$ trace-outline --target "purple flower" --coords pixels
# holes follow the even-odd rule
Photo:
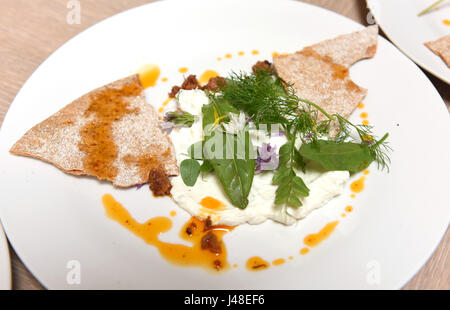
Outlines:
[[[168,134],[170,134],[173,128],[174,128],[174,124],[171,122],[161,122],[160,125],[161,129],[167,133]]]
[[[258,155],[256,161],[256,168],[255,173],[259,173],[263,171],[270,170],[276,170],[278,167],[279,161],[279,157],[276,151],[275,145],[273,148],[270,144],[263,143],[262,147],[258,147]]]
[[[136,190],[138,190],[143,187],[146,183],[141,183],[143,184],[137,184],[136,186]]]

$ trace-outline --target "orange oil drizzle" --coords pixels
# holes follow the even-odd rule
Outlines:
[[[186,67],[182,67],[177,70],[181,73],[187,73],[188,72],[188,68]]]
[[[159,113],[161,113],[165,110],[164,109],[167,105],[172,99],[173,98],[168,97],[162,104],[160,108],[158,110]]]
[[[198,83],[201,85],[207,84],[210,79],[211,78],[219,76],[219,75],[216,71],[212,70],[206,70],[206,71],[202,73],[202,74],[199,78]]]
[[[138,69],[138,72],[139,76],[142,86],[145,88],[151,87],[156,85],[156,83],[160,75],[160,69],[157,65],[151,64],[147,64]]]
[[[246,268],[251,271],[258,271],[266,269],[270,267],[270,263],[266,261],[260,257],[256,256],[249,258],[246,263]]]
[[[326,225],[317,233],[310,234],[308,235],[304,238],[304,242],[307,246],[314,247],[318,245],[323,241],[328,238],[335,229],[339,222],[338,220],[331,222]]]
[[[208,196],[202,199],[199,204],[208,209],[214,210],[218,210],[218,211],[226,209],[226,205],[222,202],[212,197]]]
[[[109,194],[105,194],[102,199],[106,215],[111,219],[117,222],[134,234],[142,239],[148,244],[156,247],[163,258],[170,263],[178,266],[191,267],[200,267],[208,271],[215,272],[227,270],[230,266],[227,260],[227,253],[226,248],[222,240],[224,234],[228,232],[227,230],[217,230],[212,226],[205,230],[205,222],[193,217],[183,226],[180,232],[180,238],[192,244],[192,246],[170,243],[159,240],[159,235],[169,231],[172,227],[172,221],[167,217],[155,217],[148,220],[144,223],[140,223],[135,220],[126,209]],[[202,239],[210,230],[215,235],[220,243],[220,253],[214,253],[206,249],[202,249]]]
[[[307,255],[305,254],[309,253],[310,249],[305,247],[301,249],[300,252],[301,255]]]
[[[272,265],[277,266],[284,264],[287,261],[283,258],[280,258],[276,259],[272,261]]]
[[[365,186],[365,181],[366,177],[364,176],[362,176],[362,177],[355,181],[351,183],[350,187],[351,191],[355,193],[359,193],[363,191]]]

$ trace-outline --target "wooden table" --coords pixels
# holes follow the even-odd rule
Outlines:
[[[12,101],[23,84],[37,67],[55,50],[68,40],[83,30],[108,17],[130,8],[150,2],[152,0],[80,0],[81,6],[81,24],[70,24],[66,22],[69,0],[1,0],[0,6],[0,125]],[[433,255],[428,262],[404,288],[409,289],[450,289],[450,266],[448,261],[450,233],[448,229],[446,234]],[[304,1],[335,11],[358,22],[367,25],[367,16],[368,12],[364,0],[308,0]],[[39,289],[43,288],[22,263],[11,247],[13,282],[14,289]],[[450,112],[450,86],[427,74],[430,79],[446,102],[447,107]]]

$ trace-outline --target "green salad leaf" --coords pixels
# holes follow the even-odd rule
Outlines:
[[[193,159],[186,159],[181,162],[180,167],[180,173],[183,181],[186,185],[191,187],[194,186],[199,175],[200,171],[200,165],[197,160]]]
[[[303,157],[321,164],[326,170],[333,171],[337,170],[355,172],[365,169],[369,164],[375,160],[375,156],[369,147],[362,144],[347,142],[339,142],[323,140],[318,140],[312,143],[304,144],[300,147],[300,153]]]
[[[273,184],[278,185],[276,192],[275,201],[275,205],[285,204],[291,207],[300,207],[302,204],[299,197],[307,197],[309,194],[309,190],[302,179],[298,176],[293,168],[296,165],[304,169],[304,162],[294,144],[294,141],[290,141],[280,147],[279,154],[279,168],[275,173],[272,180]]]
[[[204,158],[212,167],[219,179],[223,187],[225,192],[235,206],[244,209],[248,204],[248,196],[253,182],[255,166],[255,159],[250,156],[253,147],[247,133],[246,142],[245,154],[238,154],[239,151],[237,145],[242,142],[238,136],[224,132],[219,129],[220,121],[226,118],[230,110],[235,111],[232,107],[215,103],[212,103],[203,107],[202,111],[203,115],[203,127],[212,126],[213,130],[209,132],[209,134],[205,136],[203,152]],[[208,143],[222,148],[220,153],[214,148],[208,147]]]

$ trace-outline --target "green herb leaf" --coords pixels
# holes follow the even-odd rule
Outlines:
[[[212,100],[211,104],[202,107],[203,121],[203,127],[206,131],[209,126],[211,132],[206,132],[204,141],[205,145],[210,144],[221,147],[223,152],[220,154],[214,148],[204,147],[204,156],[213,168],[219,179],[225,192],[235,206],[244,209],[248,204],[248,197],[254,177],[255,161],[250,155],[250,151],[253,147],[247,133],[244,142],[246,146],[244,154],[238,154],[238,149],[237,145],[243,142],[237,140],[243,138],[238,136],[225,133],[217,130],[221,120],[225,118],[230,112],[235,113],[238,111],[225,102],[217,102]],[[228,151],[233,156],[226,156]]]
[[[180,167],[180,171],[184,184],[191,187],[194,186],[199,175],[200,171],[200,164],[194,159],[186,159],[181,162]]]
[[[187,112],[183,111],[173,111],[175,112],[170,112],[165,116],[164,120],[169,122],[173,122],[174,124],[188,126],[186,127],[191,127],[192,125],[195,121],[195,116]]]
[[[362,144],[347,142],[343,142],[339,143],[334,141],[318,140],[315,143],[303,144],[300,148],[300,154],[307,159],[318,162],[320,164],[326,169],[330,171],[341,170],[345,171],[356,172],[366,168],[371,162],[375,160],[375,156],[369,147]]]
[[[188,152],[188,156],[192,158],[193,159],[202,160],[203,158],[203,141],[198,141],[190,146],[187,151]]]
[[[294,141],[291,141],[280,147],[279,154],[280,161],[278,170],[275,173],[272,180],[273,183],[278,186],[276,193],[275,202],[276,205],[285,204],[291,207],[300,207],[302,204],[299,197],[307,197],[309,194],[309,190],[301,178],[297,176],[293,168],[296,165],[304,169],[304,164],[303,159],[298,151],[294,146]]]
[[[222,185],[226,194],[234,205],[242,209],[246,208],[248,204],[248,196],[253,182],[255,166],[255,160],[249,157],[249,152],[246,152],[245,157],[241,159],[238,157],[237,152],[238,136],[224,133],[217,131],[210,137],[207,140],[213,139],[219,135],[222,135],[223,150],[234,150],[231,157],[223,156],[220,157],[215,154],[215,149],[209,149],[207,146],[204,151],[208,162],[210,162]],[[249,148],[253,147],[250,142]]]
[[[276,174],[274,176],[274,183],[279,185],[276,191],[275,203],[276,205],[285,204],[291,207],[300,207],[302,204],[299,197],[305,197],[309,195],[309,190],[301,178],[297,176],[292,168],[288,168],[284,166],[285,167],[280,167]]]
[[[204,160],[201,166],[200,167],[200,171],[203,172],[211,172],[214,168],[210,162],[208,160]]]

